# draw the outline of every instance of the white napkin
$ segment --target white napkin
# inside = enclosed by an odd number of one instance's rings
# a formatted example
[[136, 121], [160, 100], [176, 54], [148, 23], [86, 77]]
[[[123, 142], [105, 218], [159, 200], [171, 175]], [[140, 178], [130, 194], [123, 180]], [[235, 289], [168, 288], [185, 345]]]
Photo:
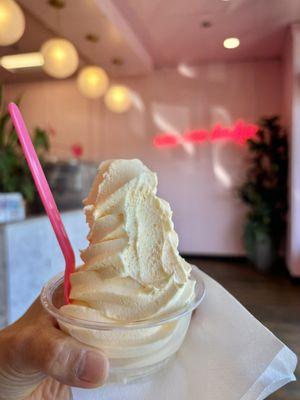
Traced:
[[204, 273], [200, 272], [205, 283], [206, 289], [206, 295], [193, 317], [185, 340], [175, 359], [162, 371], [143, 380], [128, 384], [108, 385], [98, 389], [88, 390], [72, 388], [74, 400], [164, 400], [168, 399], [177, 400], [262, 400], [282, 386], [295, 379], [294, 372], [297, 362], [297, 356], [259, 322], [231, 295], [220, 285]]

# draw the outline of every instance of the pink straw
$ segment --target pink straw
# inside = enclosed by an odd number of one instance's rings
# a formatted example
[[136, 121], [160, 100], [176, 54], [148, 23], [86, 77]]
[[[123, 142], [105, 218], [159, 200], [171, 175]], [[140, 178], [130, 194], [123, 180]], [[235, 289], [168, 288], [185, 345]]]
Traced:
[[64, 290], [64, 295], [65, 303], [69, 305], [70, 283], [70, 275], [75, 269], [75, 258], [74, 253], [55, 202], [34, 148], [31, 139], [20, 111], [16, 104], [10, 103], [8, 107], [9, 112], [20, 142], [28, 165], [32, 175], [40, 197], [50, 221], [65, 259]]

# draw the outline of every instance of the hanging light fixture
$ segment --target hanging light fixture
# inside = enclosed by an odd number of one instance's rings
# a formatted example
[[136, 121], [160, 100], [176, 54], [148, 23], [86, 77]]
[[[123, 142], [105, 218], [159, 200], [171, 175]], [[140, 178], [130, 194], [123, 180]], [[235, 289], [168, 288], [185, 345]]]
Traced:
[[[99, 98], [104, 95], [108, 87], [109, 83], [109, 79], [105, 71], [101, 68], [95, 65], [88, 65], [81, 69], [78, 75], [77, 80], [77, 86], [80, 93], [85, 97], [91, 99], [95, 99]], [[89, 33], [85, 35], [85, 40], [87, 41], [90, 48], [90, 55], [91, 59], [96, 59], [96, 46], [99, 41], [99, 36], [95, 33]]]
[[[79, 59], [77, 51], [74, 45], [69, 41], [63, 38], [53, 38], [46, 41], [42, 46], [40, 50], [44, 58], [44, 63], [43, 68], [46, 73], [51, 76], [55, 78], [61, 79], [66, 78], [70, 76], [75, 72], [78, 67]], [[65, 0], [48, 0], [49, 6], [53, 8], [57, 14], [57, 27], [58, 31], [61, 31], [61, 21], [60, 17], [62, 8], [65, 8], [66, 4]]]
[[97, 66], [87, 66], [82, 68], [77, 78], [77, 85], [78, 89], [82, 95], [86, 97], [91, 99], [95, 99], [99, 98], [104, 95], [108, 87], [109, 81], [108, 77], [105, 71], [101, 68]]
[[18, 41], [22, 36], [24, 32], [25, 28], [25, 18], [22, 10], [18, 4], [13, 0], [0, 0], [0, 45], [3, 46], [11, 45]]
[[109, 109], [113, 112], [118, 113], [122, 113], [127, 111], [131, 107], [132, 101], [130, 90], [125, 86], [119, 85], [114, 85], [110, 87], [105, 96], [105, 103], [108, 108]]
[[79, 59], [77, 51], [74, 45], [69, 41], [65, 39], [59, 38], [55, 38], [46, 41], [42, 46], [40, 50], [44, 58], [44, 63], [43, 68], [47, 74], [55, 78], [61, 79], [66, 78], [70, 76], [75, 72], [78, 67]]

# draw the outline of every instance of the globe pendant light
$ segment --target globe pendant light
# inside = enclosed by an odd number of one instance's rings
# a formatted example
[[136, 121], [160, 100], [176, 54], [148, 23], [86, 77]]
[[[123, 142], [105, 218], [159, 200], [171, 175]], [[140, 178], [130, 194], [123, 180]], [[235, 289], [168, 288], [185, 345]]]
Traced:
[[105, 96], [105, 103], [108, 108], [109, 109], [113, 112], [118, 113], [122, 113], [127, 111], [131, 107], [132, 101], [130, 90], [125, 86], [119, 85], [115, 85], [110, 87]]
[[[55, 78], [61, 79], [66, 78], [70, 76], [75, 72], [78, 67], [79, 59], [77, 51], [74, 45], [69, 41], [63, 38], [51, 38], [44, 43], [41, 48], [41, 52], [44, 58], [44, 63], [43, 68], [46, 73], [51, 76]], [[57, 28], [60, 33], [62, 29], [61, 20], [61, 10], [66, 7], [66, 0], [48, 0], [48, 5], [56, 11], [57, 15]]]
[[82, 68], [77, 78], [77, 85], [78, 89], [82, 95], [86, 97], [91, 99], [95, 99], [99, 98], [104, 95], [108, 87], [109, 81], [108, 77], [105, 71], [101, 68], [97, 66], [87, 66]]
[[77, 51], [74, 45], [69, 41], [65, 39], [59, 38], [54, 38], [49, 40], [48, 40], [43, 44], [41, 48], [41, 52], [44, 58], [44, 63], [43, 68], [47, 74], [55, 78], [61, 79], [66, 78], [70, 76], [75, 72], [78, 67], [79, 59]]
[[11, 45], [18, 41], [22, 36], [24, 32], [25, 28], [25, 18], [22, 10], [18, 4], [13, 0], [0, 0], [0, 46], [6, 46]]

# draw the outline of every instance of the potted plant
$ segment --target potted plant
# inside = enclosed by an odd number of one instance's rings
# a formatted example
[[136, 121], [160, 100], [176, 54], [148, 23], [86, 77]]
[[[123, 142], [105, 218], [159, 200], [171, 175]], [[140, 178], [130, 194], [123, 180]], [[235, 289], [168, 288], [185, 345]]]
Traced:
[[[33, 209], [37, 198], [34, 183], [25, 159], [16, 133], [12, 125], [9, 114], [1, 101], [0, 116], [0, 193], [8, 193], [17, 192], [21, 193], [26, 203], [29, 210]], [[49, 141], [47, 133], [42, 128], [36, 128], [32, 136], [33, 143], [42, 164], [44, 163], [44, 158], [45, 154], [49, 149]]]
[[249, 210], [247, 214], [247, 218], [244, 231], [244, 242], [248, 258], [260, 270], [266, 271], [270, 269], [277, 260], [282, 241], [285, 235], [287, 206], [288, 148], [286, 130], [281, 126], [278, 116], [267, 118], [262, 118], [259, 123], [259, 129], [255, 138], [248, 140], [247, 144], [249, 151], [249, 166], [247, 171], [246, 180], [238, 190], [239, 196], [247, 205]]

